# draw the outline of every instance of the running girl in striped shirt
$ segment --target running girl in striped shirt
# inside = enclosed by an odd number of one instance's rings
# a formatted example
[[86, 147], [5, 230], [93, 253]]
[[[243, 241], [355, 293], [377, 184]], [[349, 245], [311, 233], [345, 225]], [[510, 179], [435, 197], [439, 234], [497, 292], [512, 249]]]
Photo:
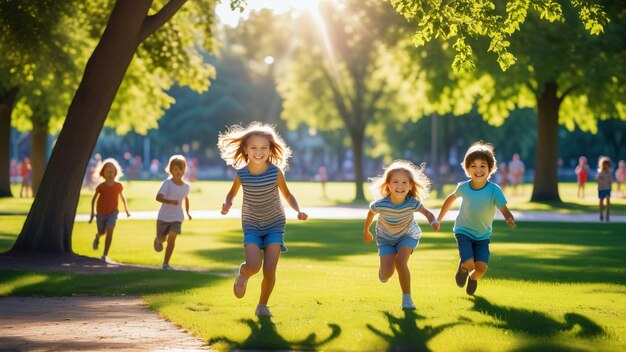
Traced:
[[429, 196], [430, 182], [424, 172], [425, 164], [417, 167], [409, 161], [397, 160], [385, 168], [382, 176], [372, 179], [372, 189], [377, 200], [371, 203], [365, 223], [363, 237], [364, 243], [369, 243], [374, 239], [370, 230], [375, 214], [379, 214], [376, 229], [376, 240], [379, 250], [380, 259], [379, 280], [385, 284], [397, 269], [402, 294], [402, 309], [415, 309], [411, 294], [411, 277], [408, 265], [409, 258], [418, 244], [421, 236], [421, 230], [414, 218], [414, 213], [418, 212], [425, 216], [434, 230], [438, 232], [440, 225], [434, 215], [422, 205], [422, 200]]
[[245, 262], [240, 265], [238, 274], [235, 280], [233, 290], [236, 297], [241, 298], [245, 295], [248, 278], [263, 269], [263, 277], [259, 302], [255, 312], [256, 316], [272, 316], [267, 304], [275, 284], [277, 263], [281, 252], [287, 251], [283, 238], [285, 230], [285, 216], [283, 206], [279, 196], [279, 190], [290, 206], [298, 213], [297, 218], [304, 221], [308, 218], [307, 214], [302, 212], [295, 198], [288, 189], [283, 172], [287, 167], [287, 160], [292, 152], [272, 126], [254, 122], [246, 128], [239, 126], [233, 126], [225, 133], [219, 135], [218, 143], [221, 155], [228, 165], [232, 165], [237, 171], [233, 184], [222, 207], [221, 214], [227, 214], [240, 187], [243, 187], [242, 221]]

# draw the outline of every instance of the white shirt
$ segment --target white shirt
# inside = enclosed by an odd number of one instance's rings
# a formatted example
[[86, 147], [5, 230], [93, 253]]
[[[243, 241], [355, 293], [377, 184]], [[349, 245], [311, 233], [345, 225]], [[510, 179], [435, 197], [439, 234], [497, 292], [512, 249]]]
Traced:
[[165, 180], [158, 192], [159, 194], [163, 194], [164, 198], [168, 200], [174, 200], [178, 201], [178, 205], [162, 203], [158, 215], [157, 219], [166, 222], [182, 222], [184, 219], [184, 215], [182, 205], [184, 200], [188, 195], [190, 191], [190, 187], [189, 184], [183, 181], [183, 185], [179, 186], [174, 183], [170, 177], [169, 179]]

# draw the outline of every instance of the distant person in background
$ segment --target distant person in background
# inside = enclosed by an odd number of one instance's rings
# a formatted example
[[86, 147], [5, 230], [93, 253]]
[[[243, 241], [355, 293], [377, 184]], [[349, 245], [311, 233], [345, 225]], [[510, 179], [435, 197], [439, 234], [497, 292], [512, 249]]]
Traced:
[[525, 171], [525, 167], [524, 163], [520, 159], [519, 153], [514, 153], [511, 161], [508, 166], [510, 178], [510, 182], [513, 194], [518, 194], [520, 191], [519, 187], [522, 182]]
[[83, 186], [93, 191], [100, 182], [100, 177], [98, 174], [101, 169], [102, 163], [101, 156], [99, 153], [95, 153], [92, 159], [90, 159], [85, 176], [84, 182]]
[[[93, 250], [97, 250], [99, 246], [99, 238], [106, 234], [104, 251], [101, 260], [108, 262], [108, 254], [112, 241], [113, 232], [115, 227], [119, 212], [118, 207], [119, 199], [121, 197], [127, 217], [130, 217], [127, 202], [123, 192], [123, 187], [121, 183], [117, 182], [123, 175], [121, 167], [115, 159], [105, 159], [101, 166], [96, 172], [104, 181], [97, 186], [91, 203], [91, 214], [89, 224], [96, 218], [97, 230], [92, 246]], [[94, 205], [96, 205], [96, 211], [94, 211]]]
[[506, 162], [501, 162], [499, 166], [497, 171], [498, 173], [498, 177], [499, 185], [502, 191], [504, 192], [506, 186], [509, 184], [508, 179], [509, 175], [508, 174], [508, 170]]
[[324, 166], [320, 166], [318, 170], [318, 179], [321, 185], [322, 191], [322, 196], [325, 200], [327, 197], [326, 188], [326, 184], [328, 180], [328, 176], [326, 167]]
[[20, 181], [20, 169], [18, 165], [18, 163], [16, 159], [11, 159], [10, 164], [10, 183], [13, 184], [18, 184]]
[[615, 178], [617, 182], [617, 192], [618, 190], [620, 196], [624, 198], [624, 193], [621, 189], [621, 185], [626, 181], [626, 163], [624, 160], [620, 160], [618, 164], [618, 168], [616, 170], [615, 174]]
[[157, 179], [158, 177], [159, 169], [160, 165], [160, 161], [158, 159], [154, 159], [151, 161], [150, 168], [151, 179]]
[[20, 165], [20, 170], [19, 168], [21, 179], [22, 179], [21, 184], [20, 197], [23, 198], [33, 197], [32, 184], [32, 168], [29, 157], [25, 157], [22, 161]]
[[194, 157], [190, 160], [188, 167], [187, 178], [191, 183], [197, 179], [198, 163], [198, 159]]
[[142, 158], [138, 155], [137, 154], [132, 160], [130, 166], [130, 180], [136, 180], [138, 176], [139, 171], [141, 167]]
[[578, 198], [585, 198], [585, 183], [587, 182], [589, 171], [589, 167], [587, 162], [587, 158], [584, 156], [579, 156], [579, 164], [576, 166], [575, 171], [576, 177], [577, 175], [578, 190], [577, 194]]
[[[607, 222], [610, 221], [610, 201], [612, 181], [611, 162], [610, 158], [606, 156], [600, 156], [598, 163], [598, 168], [596, 178], [598, 185], [599, 211], [600, 212], [599, 217], [600, 221], [606, 220]], [[606, 205], [604, 204], [604, 200], [606, 200]], [[606, 210], [606, 213], [603, 211]]]

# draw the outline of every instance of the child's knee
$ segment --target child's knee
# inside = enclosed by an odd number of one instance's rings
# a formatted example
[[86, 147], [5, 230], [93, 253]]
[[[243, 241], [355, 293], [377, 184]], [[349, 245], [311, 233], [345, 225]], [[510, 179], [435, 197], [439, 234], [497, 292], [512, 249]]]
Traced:
[[259, 272], [262, 266], [262, 262], [259, 260], [247, 260], [245, 265], [246, 267], [246, 271], [251, 274], [249, 275], [255, 274]]
[[483, 274], [486, 273], [488, 267], [487, 263], [481, 262], [476, 262], [475, 265], [475, 269], [478, 273], [479, 272]]
[[461, 264], [461, 266], [465, 271], [470, 272], [470, 271], [475, 270], [475, 263], [473, 259], [469, 259]]

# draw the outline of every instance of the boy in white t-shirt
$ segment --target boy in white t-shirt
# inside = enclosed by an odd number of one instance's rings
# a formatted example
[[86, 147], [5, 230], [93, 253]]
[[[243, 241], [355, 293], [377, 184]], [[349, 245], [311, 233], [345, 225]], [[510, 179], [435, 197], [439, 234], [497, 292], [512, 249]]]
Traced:
[[163, 243], [167, 240], [167, 244], [162, 269], [169, 270], [174, 269], [168, 264], [174, 249], [176, 237], [181, 233], [181, 224], [184, 219], [184, 215], [182, 207], [182, 201], [185, 200], [185, 211], [189, 219], [193, 219], [189, 213], [189, 201], [188, 197], [190, 190], [189, 184], [183, 180], [187, 166], [185, 158], [181, 155], [175, 155], [170, 158], [165, 171], [171, 175], [168, 179], [164, 181], [158, 192], [156, 199], [161, 205], [158, 215], [156, 227], [157, 231], [154, 243], [154, 249], [158, 252], [163, 251]]

